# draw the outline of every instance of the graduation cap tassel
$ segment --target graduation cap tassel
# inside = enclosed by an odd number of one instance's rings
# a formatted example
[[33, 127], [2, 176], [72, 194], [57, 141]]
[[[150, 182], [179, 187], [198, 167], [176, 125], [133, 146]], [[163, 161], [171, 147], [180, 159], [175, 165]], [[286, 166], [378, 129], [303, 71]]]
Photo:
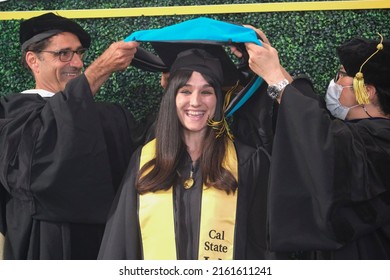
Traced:
[[228, 124], [225, 118], [223, 117], [221, 121], [216, 121], [209, 119], [208, 121], [208, 125], [212, 127], [212, 129], [216, 130], [216, 138], [218, 138], [225, 134], [226, 133], [229, 138], [233, 141], [234, 138], [231, 132], [230, 131]]
[[364, 85], [364, 78], [363, 73], [359, 72], [355, 75], [355, 76], [353, 80], [353, 86], [358, 104], [370, 104], [367, 91]]
[[[226, 133], [229, 138], [233, 141], [234, 137], [230, 130], [224, 114], [223, 113], [222, 119], [219, 121], [215, 121], [211, 119], [208, 120], [208, 125], [212, 127], [213, 129], [217, 131], [216, 136], [216, 138], [220, 137], [224, 134]], [[237, 82], [225, 95], [223, 108], [223, 112], [225, 112], [230, 102], [232, 94], [237, 90], [239, 84], [239, 80]]]
[[364, 76], [362, 72], [362, 69], [365, 64], [376, 54], [381, 50], [383, 49], [383, 37], [382, 35], [378, 33], [378, 34], [381, 38], [380, 42], [377, 46], [377, 50], [364, 61], [360, 67], [359, 71], [355, 76], [353, 80], [353, 86], [356, 96], [357, 101], [360, 105], [365, 104], [369, 104], [370, 102], [368, 93], [364, 84]]

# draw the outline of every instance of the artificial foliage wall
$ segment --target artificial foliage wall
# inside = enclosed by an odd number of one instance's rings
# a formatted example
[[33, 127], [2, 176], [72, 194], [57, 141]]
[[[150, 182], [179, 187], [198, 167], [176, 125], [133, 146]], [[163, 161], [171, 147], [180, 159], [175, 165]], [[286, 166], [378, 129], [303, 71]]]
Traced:
[[[312, 79], [318, 94], [324, 95], [328, 84], [334, 75], [339, 66], [335, 51], [335, 47], [354, 36], [362, 36], [379, 40], [378, 31], [386, 38], [390, 38], [390, 9], [372, 9], [363, 10], [318, 11], [242, 13], [195, 15], [121, 17], [74, 19], [90, 32], [93, 41], [85, 61], [86, 66], [108, 47], [111, 42], [122, 39], [137, 30], [162, 27], [200, 16], [205, 16], [216, 19], [239, 23], [251, 24], [262, 29], [267, 35], [273, 46], [277, 48], [283, 65], [292, 74], [304, 73], [309, 75]], [[162, 91], [159, 82], [159, 75], [155, 73], [146, 73], [130, 66], [127, 70], [113, 74], [101, 89], [97, 97], [98, 99], [122, 103], [132, 110], [139, 119], [157, 108]], [[285, 0], [269, 1], [188, 1], [184, 0], [168, 1], [131, 1], [117, 0], [113, 1], [91, 0], [74, 1], [70, 0], [55, 1], [49, 0], [9, 0], [0, 4], [0, 11], [25, 11], [123, 8], [226, 4], [232, 4], [264, 2], [298, 2]], [[28, 71], [20, 66], [20, 49], [18, 33], [20, 23], [20, 19], [14, 20], [0, 20], [0, 95], [17, 92], [34, 87], [33, 79]]]

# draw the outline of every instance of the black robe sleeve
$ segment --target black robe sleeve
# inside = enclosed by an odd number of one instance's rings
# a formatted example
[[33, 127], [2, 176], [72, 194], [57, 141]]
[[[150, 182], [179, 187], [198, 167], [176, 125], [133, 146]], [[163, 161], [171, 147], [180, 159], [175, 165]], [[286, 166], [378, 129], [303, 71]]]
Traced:
[[[4, 235], [5, 235], [6, 229], [5, 209], [6, 201], [6, 192], [4, 187], [2, 185], [0, 180], [0, 233]], [[0, 136], [2, 133], [2, 129], [5, 125], [6, 124], [6, 120], [4, 120], [4, 114], [2, 111], [2, 107], [0, 107]]]
[[[273, 149], [269, 197], [270, 244], [271, 250], [283, 251], [296, 250], [340, 250], [346, 247], [355, 247], [346, 258], [364, 258], [368, 256], [383, 258], [382, 252], [373, 252], [369, 247], [376, 247], [377, 242], [372, 240], [365, 243], [358, 243], [370, 235], [385, 237], [379, 242], [385, 248], [389, 246], [389, 238], [384, 227], [390, 223], [389, 182], [389, 172], [384, 171], [384, 166], [390, 166], [389, 152], [390, 124], [389, 120], [364, 120], [354, 123], [331, 119], [326, 111], [322, 109], [317, 101], [304, 95], [300, 91], [311, 89], [307, 85], [295, 83], [286, 87], [279, 110]], [[357, 253], [359, 247], [362, 252]], [[372, 251], [365, 254], [365, 250]]]
[[268, 85], [264, 82], [256, 92], [251, 96], [249, 100], [245, 103], [234, 113], [232, 125], [232, 130], [235, 138], [239, 139], [243, 143], [254, 148], [263, 147], [270, 153], [272, 148], [274, 133], [275, 112], [277, 109], [277, 103], [267, 96], [266, 91]]
[[5, 235], [6, 229], [6, 218], [5, 213], [6, 199], [6, 195], [4, 187], [3, 187], [0, 182], [0, 233], [4, 235]]
[[136, 177], [139, 167], [139, 159], [141, 151], [140, 147], [133, 155], [130, 161], [129, 167], [125, 176], [120, 190], [118, 191], [111, 208], [105, 231], [100, 249], [98, 259], [124, 260], [125, 259], [133, 260], [142, 259], [141, 252], [141, 242], [138, 215], [138, 195], [135, 186]]
[[235, 140], [238, 158], [239, 182], [237, 212], [236, 216], [235, 259], [289, 259], [291, 254], [283, 252], [273, 252], [269, 250], [268, 245], [267, 207], [267, 199], [269, 176], [270, 161], [271, 157], [264, 147], [254, 148]]
[[118, 104], [99, 102], [100, 103], [95, 103], [102, 128], [108, 156], [113, 185], [115, 190], [119, 187], [125, 173], [132, 154], [137, 148], [147, 142], [153, 135], [153, 125], [155, 118], [152, 114], [137, 122], [129, 110]]
[[31, 170], [31, 189], [35, 194], [37, 210], [35, 215], [40, 219], [59, 219], [63, 221], [91, 223], [104, 223], [110, 204], [114, 196], [114, 190], [111, 177], [107, 150], [103, 131], [89, 86], [84, 75], [69, 82], [63, 93], [58, 93], [47, 100], [47, 104], [42, 110], [41, 128], [36, 139]]

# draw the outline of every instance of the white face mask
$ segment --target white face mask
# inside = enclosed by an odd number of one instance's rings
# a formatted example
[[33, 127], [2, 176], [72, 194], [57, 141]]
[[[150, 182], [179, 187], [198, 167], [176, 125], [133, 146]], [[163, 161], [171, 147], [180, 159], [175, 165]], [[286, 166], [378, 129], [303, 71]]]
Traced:
[[343, 106], [340, 102], [339, 99], [341, 95], [343, 88], [349, 87], [351, 86], [343, 86], [338, 84], [334, 82], [334, 79], [332, 79], [329, 84], [325, 98], [327, 108], [333, 116], [340, 119], [345, 120], [346, 117], [350, 109], [358, 106], [360, 105], [357, 105], [350, 107]]

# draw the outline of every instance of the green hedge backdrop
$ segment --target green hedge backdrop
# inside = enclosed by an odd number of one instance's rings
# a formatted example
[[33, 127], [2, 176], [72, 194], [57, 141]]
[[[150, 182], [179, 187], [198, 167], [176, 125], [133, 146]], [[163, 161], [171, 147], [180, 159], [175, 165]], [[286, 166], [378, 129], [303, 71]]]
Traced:
[[[337, 69], [339, 64], [335, 51], [335, 47], [353, 36], [362, 36], [375, 39], [379, 38], [378, 31], [386, 38], [390, 38], [390, 9], [382, 10], [353, 10], [331, 11], [295, 12], [280, 12], [229, 14], [208, 14], [206, 17], [240, 23], [251, 24], [264, 30], [274, 47], [278, 49], [282, 63], [291, 74], [306, 73], [311, 77], [319, 94], [325, 94], [327, 86]], [[130, 108], [137, 117], [141, 117], [156, 109], [160, 99], [161, 91], [159, 84], [159, 75], [155, 73], [146, 73], [131, 67], [124, 71], [113, 75], [100, 91], [97, 98], [103, 100], [119, 102]], [[85, 62], [86, 66], [108, 47], [111, 42], [122, 39], [134, 31], [144, 29], [157, 28], [204, 15], [187, 15], [185, 16], [168, 16], [111, 18], [76, 19], [91, 35], [93, 40]], [[76, 1], [68, 0], [59, 1], [43, 0], [11, 0], [0, 3], [0, 11], [30, 11], [84, 9], [99, 9], [145, 7], [252, 3], [267, 2], [299, 2], [282, 0], [274, 1], [189, 1], [185, 0], [167, 1], [131, 1], [117, 0], [113, 1], [89, 0]], [[29, 72], [20, 66], [20, 47], [18, 39], [19, 20], [0, 20], [0, 95], [21, 91], [34, 86], [33, 80]]]

